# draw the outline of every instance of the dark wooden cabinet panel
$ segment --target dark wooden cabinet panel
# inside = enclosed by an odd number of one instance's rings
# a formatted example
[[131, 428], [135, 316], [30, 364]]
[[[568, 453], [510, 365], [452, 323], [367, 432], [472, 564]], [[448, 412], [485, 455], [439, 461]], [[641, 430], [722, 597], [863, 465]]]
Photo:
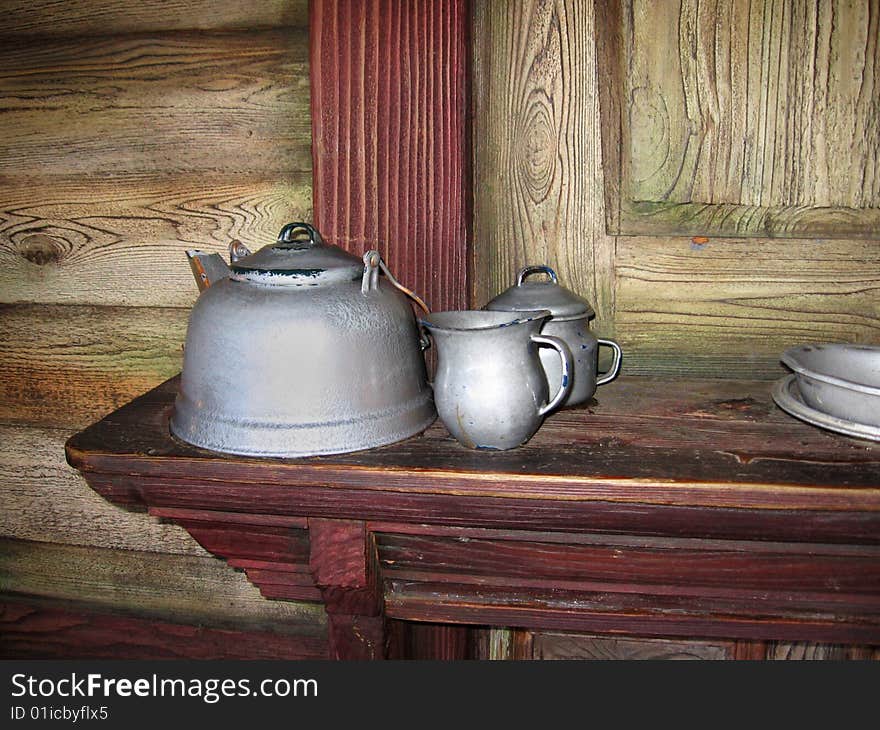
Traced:
[[671, 659], [712, 660], [732, 659], [734, 652], [733, 643], [710, 643], [693, 640], [679, 641], [660, 639], [646, 639], [624, 638], [548, 633], [535, 633], [531, 639], [532, 658], [554, 660], [667, 660]]
[[[693, 656], [701, 658], [758, 658], [768, 641], [872, 646], [880, 637], [880, 576], [878, 451], [872, 447], [820, 433], [771, 409], [765, 384], [737, 382], [654, 382], [660, 397], [648, 399], [630, 378], [608, 385], [608, 399], [552, 416], [534, 441], [510, 452], [482, 453], [464, 449], [438, 424], [410, 439], [375, 450], [309, 459], [249, 459], [219, 455], [184, 445], [170, 437], [166, 426], [177, 384], [173, 379], [69, 440], [68, 458], [103, 497], [130, 509], [142, 509], [186, 527], [209, 550], [243, 570], [268, 598], [320, 597], [327, 611], [331, 657], [376, 658], [414, 647], [432, 651], [494, 656]], [[478, 629], [463, 635], [444, 626], [511, 627], [508, 638]], [[407, 634], [397, 622], [418, 622], [426, 625]]]

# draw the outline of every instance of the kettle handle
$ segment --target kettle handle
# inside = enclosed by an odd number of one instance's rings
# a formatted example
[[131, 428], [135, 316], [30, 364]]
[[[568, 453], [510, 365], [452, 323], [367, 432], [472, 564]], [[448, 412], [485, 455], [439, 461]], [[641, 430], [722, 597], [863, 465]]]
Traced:
[[564, 341], [556, 337], [544, 335], [532, 335], [530, 339], [535, 343], [549, 346], [556, 350], [560, 356], [562, 370], [560, 387], [558, 391], [548, 403], [539, 409], [538, 416], [544, 416], [557, 408], [569, 394], [573, 385], [572, 371], [573, 367], [573, 360], [570, 350]]
[[430, 314], [430, 310], [422, 299], [409, 289], [404, 286], [393, 276], [381, 257], [378, 251], [372, 250], [363, 255], [363, 259], [365, 267], [362, 279], [362, 293], [365, 294], [378, 288], [378, 274], [380, 269], [386, 276], [391, 284], [417, 304], [426, 314]]
[[516, 286], [521, 286], [526, 277], [532, 274], [539, 273], [545, 273], [553, 284], [558, 284], [558, 278], [556, 272], [550, 267], [546, 265], [534, 265], [522, 268], [517, 275]]

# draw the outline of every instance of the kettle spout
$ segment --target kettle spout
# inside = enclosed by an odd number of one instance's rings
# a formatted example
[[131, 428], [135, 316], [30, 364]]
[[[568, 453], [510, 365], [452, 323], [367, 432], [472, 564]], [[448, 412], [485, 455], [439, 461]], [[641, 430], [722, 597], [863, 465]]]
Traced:
[[196, 250], [187, 250], [186, 252], [192, 271], [200, 292], [222, 279], [228, 277], [231, 272], [224, 260], [219, 254]]

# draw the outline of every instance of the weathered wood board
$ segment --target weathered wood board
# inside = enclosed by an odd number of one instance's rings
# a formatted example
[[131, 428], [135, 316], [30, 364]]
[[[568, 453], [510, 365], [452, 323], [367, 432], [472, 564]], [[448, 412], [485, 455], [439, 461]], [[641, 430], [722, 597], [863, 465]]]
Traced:
[[[741, 203], [769, 211], [784, 203], [792, 216], [824, 219], [823, 227], [776, 240], [777, 231], [756, 226], [744, 240], [738, 228], [723, 238], [699, 226], [688, 235], [672, 236], [660, 225], [649, 235], [620, 235], [620, 203], [629, 180], [620, 141], [631, 98], [623, 93], [629, 66], [621, 66], [619, 54], [626, 42], [625, 30], [635, 24], [644, 31], [639, 41], [652, 60], [633, 59], [645, 75], [658, 74], [682, 61], [676, 52], [657, 60], [662, 48], [679, 42], [678, 30], [670, 36], [648, 30], [649, 19], [658, 14], [672, 23], [690, 23], [696, 11], [701, 26], [684, 28], [681, 33], [722, 33], [732, 12], [741, 13], [747, 3], [656, 3], [555, 1], [509, 3], [498, 1], [477, 4], [474, 23], [474, 256], [471, 303], [478, 306], [513, 283], [518, 267], [541, 262], [556, 268], [561, 283], [590, 301], [598, 313], [590, 328], [622, 343], [624, 374], [775, 378], [785, 374], [777, 359], [789, 345], [834, 340], [880, 345], [880, 222], [853, 232], [850, 217], [815, 204], [793, 207], [779, 186], [785, 175], [809, 176], [786, 194], [817, 195], [848, 182], [869, 187], [876, 150], [836, 154], [837, 160], [855, 159], [853, 164], [834, 163], [821, 174], [804, 155], [788, 173], [778, 151], [758, 145], [749, 154], [763, 156], [767, 195]], [[733, 130], [718, 124], [690, 141], [730, 149]], [[838, 128], [846, 114], [874, 122], [876, 111], [860, 97], [859, 105], [835, 110]], [[849, 68], [863, 83], [862, 94], [875, 94], [871, 58]], [[651, 155], [658, 149], [650, 134], [634, 138], [637, 153]], [[701, 216], [723, 215], [736, 201], [703, 206]], [[834, 27], [834, 45], [865, 30]], [[717, 60], [706, 51], [704, 62], [720, 73], [722, 55], [731, 49], [722, 44]], [[824, 15], [819, 16], [820, 29], [790, 29], [785, 33], [808, 32], [827, 38]], [[699, 165], [704, 190], [712, 183], [705, 177], [723, 166]], [[856, 2], [833, 17], [842, 22], [862, 6]], [[875, 32], [863, 47], [867, 58], [876, 52]], [[824, 57], [836, 70], [854, 47], [838, 58]], [[774, 25], [764, 41], [781, 44]], [[855, 214], [864, 222], [871, 208], [861, 207]], [[730, 95], [732, 90], [722, 85], [709, 91]], [[697, 75], [692, 83], [708, 83], [706, 74]], [[755, 35], [761, 27], [758, 17], [750, 32]], [[848, 144], [847, 139], [834, 139], [828, 145]], [[879, 145], [880, 134], [865, 135]], [[854, 187], [849, 204], [859, 202]], [[877, 24], [873, 8], [867, 22]], [[798, 133], [819, 133], [818, 126]]]
[[0, 154], [5, 175], [18, 179], [56, 175], [96, 177], [111, 185], [114, 177], [136, 174], [196, 172], [206, 175], [206, 187], [230, 174], [262, 174], [311, 169], [307, 33], [299, 30], [269, 30], [234, 34], [190, 33], [135, 34], [118, 37], [48, 39], [36, 45], [29, 39], [7, 39], [0, 48], [0, 107], [4, 114], [4, 133], [0, 139]]
[[606, 157], [620, 156], [613, 164], [622, 178], [609, 189], [609, 224], [615, 233], [653, 235], [680, 234], [773, 237], [876, 237], [880, 222], [880, 116], [876, 102], [880, 88], [880, 4], [876, 0], [801, 2], [718, 0], [682, 0], [658, 3], [647, 0], [619, 0], [606, 17], [621, 27], [599, 27], [604, 43], [615, 48], [604, 59], [618, 66], [609, 72], [613, 88], [602, 97]]
[[615, 638], [596, 636], [588, 636], [547, 632], [543, 633], [538, 632], [531, 637], [532, 652], [529, 658], [551, 660], [683, 660], [719, 660], [734, 658], [734, 642], [679, 641], [655, 639]]
[[4, 23], [4, 33], [19, 36], [95, 36], [136, 32], [180, 30], [231, 30], [286, 26], [304, 28], [308, 27], [308, 0], [265, 0], [243, 3], [239, 0], [163, 0], [159, 2], [145, 3], [137, 0], [18, 0], [1, 0], [0, 7]]
[[625, 372], [649, 374], [660, 372], [687, 375], [700, 373], [724, 377], [778, 378], [786, 372], [778, 362], [784, 349], [807, 342], [831, 342], [880, 343], [880, 241], [803, 240], [765, 241], [756, 247], [752, 240], [712, 239], [698, 245], [689, 239], [664, 239], [624, 237], [618, 239], [616, 263], [617, 298], [616, 333], [625, 354]]
[[37, 658], [42, 659], [117, 659], [121, 657], [144, 660], [155, 659], [258, 659], [281, 660], [328, 659], [326, 637], [297, 634], [287, 634], [266, 630], [253, 631], [168, 622], [61, 604], [56, 599], [50, 606], [44, 601], [3, 599], [0, 603], [0, 631], [4, 639], [0, 646], [0, 658], [7, 659]]
[[205, 552], [185, 530], [145, 514], [130, 513], [115, 507], [101, 498], [89, 488], [81, 476], [64, 461], [64, 443], [71, 435], [71, 429], [0, 425], [0, 441], [3, 445], [3, 456], [0, 460], [0, 536], [35, 541], [165, 553], [173, 553], [206, 556]]
[[[224, 252], [233, 237], [254, 248], [271, 240], [289, 219], [311, 219], [311, 132], [307, 0], [157, 2], [93, 0], [0, 0], [0, 107], [5, 121], [0, 147], [0, 424], [0, 591], [15, 596], [4, 605], [0, 631], [20, 652], [46, 656], [113, 655], [113, 626], [120, 644], [149, 656], [232, 656], [222, 642], [244, 640], [233, 629], [256, 630], [253, 656], [267, 656], [277, 631], [313, 632], [301, 656], [322, 656], [327, 642], [321, 609], [268, 603], [236, 572], [209, 556], [183, 531], [144, 514], [127, 514], [98, 499], [64, 461], [65, 437], [179, 371], [188, 312], [197, 294], [183, 251], [189, 247]], [[299, 639], [283, 639], [278, 650], [296, 656]]]
[[0, 339], [0, 422], [81, 427], [180, 371], [188, 310], [129, 307], [86, 307], [39, 305], [0, 305], [0, 328], [11, 335]]
[[323, 608], [318, 604], [266, 601], [244, 576], [216, 558], [191, 555], [159, 555], [153, 552], [115, 550], [4, 539], [0, 539], [0, 580], [4, 592], [18, 598], [57, 599], [87, 607], [179, 622], [204, 623], [213, 626], [321, 634], [324, 630]]
[[834, 644], [820, 644], [800, 642], [769, 642], [766, 659], [783, 660], [876, 660], [880, 659], [880, 648], [868, 646], [850, 646]]
[[85, 177], [34, 178], [26, 186], [19, 181], [0, 179], [0, 303], [34, 303], [152, 307], [191, 307], [198, 294], [185, 253], [189, 247], [220, 253], [228, 260], [228, 243], [237, 239], [254, 250], [274, 240], [283, 225], [292, 220], [311, 220], [311, 173], [292, 171], [269, 178], [250, 173], [242, 175], [134, 175], [100, 181]]
[[514, 283], [517, 269], [530, 264], [550, 264], [565, 285], [591, 301], [597, 313], [596, 328], [606, 334], [612, 332], [613, 282], [610, 272], [614, 242], [604, 232], [600, 141], [592, 3], [588, 0], [527, 1], [514, 3], [497, 0], [475, 4], [473, 101], [474, 191], [474, 231], [472, 303], [478, 307]]

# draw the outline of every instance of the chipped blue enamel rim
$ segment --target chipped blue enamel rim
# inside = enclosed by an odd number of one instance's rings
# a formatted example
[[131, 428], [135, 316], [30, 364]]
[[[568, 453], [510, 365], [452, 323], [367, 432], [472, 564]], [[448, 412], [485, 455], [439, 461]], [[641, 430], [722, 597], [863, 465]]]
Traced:
[[302, 287], [334, 282], [353, 281], [363, 276], [364, 264], [358, 257], [335, 246], [326, 245], [317, 230], [307, 223], [293, 221], [282, 228], [275, 242], [232, 262], [230, 278], [236, 281], [244, 281], [267, 285]]
[[362, 271], [355, 269], [299, 269], [281, 270], [259, 269], [234, 269], [228, 278], [233, 281], [259, 284], [266, 286], [293, 287], [313, 287], [327, 284], [359, 281], [362, 275]]

